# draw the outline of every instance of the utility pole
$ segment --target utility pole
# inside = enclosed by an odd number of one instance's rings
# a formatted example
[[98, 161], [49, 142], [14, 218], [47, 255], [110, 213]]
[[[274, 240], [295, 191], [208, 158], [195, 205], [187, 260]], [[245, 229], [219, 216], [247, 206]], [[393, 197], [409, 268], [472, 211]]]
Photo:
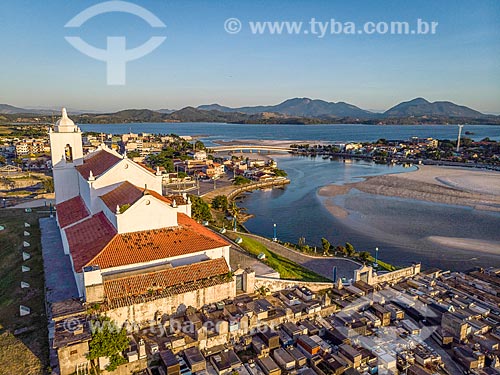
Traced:
[[458, 153], [459, 152], [461, 136], [462, 129], [464, 125], [458, 125], [459, 131], [458, 133], [457, 144], [456, 152]]

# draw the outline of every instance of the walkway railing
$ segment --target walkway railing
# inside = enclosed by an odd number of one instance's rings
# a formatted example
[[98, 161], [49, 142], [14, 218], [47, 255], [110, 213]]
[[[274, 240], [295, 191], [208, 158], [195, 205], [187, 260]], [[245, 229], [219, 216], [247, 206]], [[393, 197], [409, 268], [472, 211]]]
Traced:
[[270, 181], [257, 182], [244, 185], [228, 194], [226, 198], [230, 201], [240, 194], [244, 192], [258, 189], [262, 188], [278, 186], [282, 186], [290, 183], [290, 179], [283, 178], [281, 179], [274, 179]]

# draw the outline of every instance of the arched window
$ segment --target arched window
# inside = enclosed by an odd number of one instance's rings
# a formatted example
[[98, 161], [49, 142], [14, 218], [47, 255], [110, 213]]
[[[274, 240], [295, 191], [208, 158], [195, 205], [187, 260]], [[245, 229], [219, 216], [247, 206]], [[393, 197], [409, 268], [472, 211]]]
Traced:
[[68, 143], [65, 147], [65, 156], [66, 162], [72, 162], [73, 160], [72, 148]]

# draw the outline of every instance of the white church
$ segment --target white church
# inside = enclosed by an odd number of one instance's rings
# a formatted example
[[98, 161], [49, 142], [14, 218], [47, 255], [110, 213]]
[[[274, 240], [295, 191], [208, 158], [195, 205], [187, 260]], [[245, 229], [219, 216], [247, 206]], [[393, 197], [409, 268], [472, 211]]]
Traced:
[[158, 171], [153, 171], [102, 145], [94, 152], [83, 156], [82, 133], [63, 109], [62, 116], [49, 132], [51, 147], [57, 218], [65, 253], [70, 257], [74, 275], [80, 296], [88, 303], [98, 304], [110, 316], [119, 323], [130, 321], [138, 322], [153, 319], [159, 313], [172, 314], [179, 308], [191, 306], [198, 308], [206, 304], [234, 297], [238, 291], [253, 291], [253, 273], [233, 276], [229, 264], [229, 243], [191, 218], [191, 202], [185, 195], [162, 196], [162, 177]]

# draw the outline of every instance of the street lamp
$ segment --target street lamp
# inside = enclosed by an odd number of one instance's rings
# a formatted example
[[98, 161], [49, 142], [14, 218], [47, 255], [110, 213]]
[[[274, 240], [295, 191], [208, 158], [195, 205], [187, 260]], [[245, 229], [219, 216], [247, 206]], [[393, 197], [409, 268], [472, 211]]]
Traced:
[[377, 246], [375, 249], [375, 263], [378, 269], [378, 253], [379, 249]]
[[275, 222], [273, 225], [273, 234], [274, 232], [273, 241], [276, 242], [277, 242], [277, 226]]

